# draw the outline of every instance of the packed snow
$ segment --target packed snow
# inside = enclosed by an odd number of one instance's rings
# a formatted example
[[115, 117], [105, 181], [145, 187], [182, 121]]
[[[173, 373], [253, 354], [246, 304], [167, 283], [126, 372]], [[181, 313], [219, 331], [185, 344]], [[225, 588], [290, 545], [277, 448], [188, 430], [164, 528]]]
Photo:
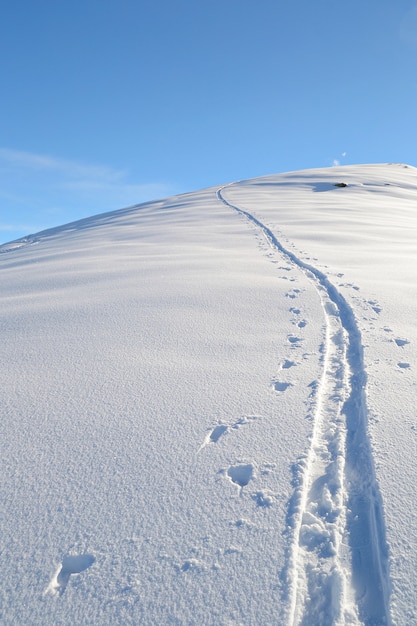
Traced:
[[417, 169], [400, 163], [307, 170], [237, 182], [96, 216], [0, 246], [2, 356], [1, 449], [2, 469], [0, 623], [7, 625], [111, 625], [118, 624], [222, 626], [417, 625], [417, 505], [416, 326], [417, 284]]

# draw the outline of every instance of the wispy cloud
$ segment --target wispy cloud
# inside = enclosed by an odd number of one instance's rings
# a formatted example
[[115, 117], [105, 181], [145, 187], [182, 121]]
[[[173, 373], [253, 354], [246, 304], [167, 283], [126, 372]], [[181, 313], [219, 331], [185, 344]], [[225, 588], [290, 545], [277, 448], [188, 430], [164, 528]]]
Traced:
[[126, 177], [126, 172], [110, 168], [106, 166], [99, 166], [50, 156], [4, 148], [0, 148], [0, 163], [10, 168], [54, 173], [59, 173], [66, 177], [81, 179], [100, 179], [104, 180], [119, 181]]
[[5, 148], [0, 148], [0, 172], [23, 176], [41, 174], [56, 187], [77, 192], [121, 192], [123, 196], [137, 193], [140, 195], [154, 193], [168, 193], [173, 192], [173, 185], [161, 182], [140, 184], [129, 181], [129, 171], [116, 169], [105, 165], [90, 164], [61, 158]]
[[0, 214], [4, 224], [0, 224], [0, 233], [10, 232], [14, 237], [70, 222], [94, 214], [118, 209], [178, 193], [178, 189], [172, 184], [161, 182], [143, 182], [134, 180], [128, 171], [101, 164], [94, 164], [47, 155], [0, 147]]

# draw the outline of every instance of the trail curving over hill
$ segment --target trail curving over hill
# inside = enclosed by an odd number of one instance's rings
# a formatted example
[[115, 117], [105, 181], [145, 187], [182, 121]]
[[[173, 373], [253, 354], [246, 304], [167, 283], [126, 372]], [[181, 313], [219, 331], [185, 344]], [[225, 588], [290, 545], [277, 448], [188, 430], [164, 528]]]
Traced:
[[391, 625], [389, 604], [390, 590], [389, 567], [381, 496], [379, 492], [367, 429], [366, 376], [361, 336], [352, 307], [322, 271], [303, 261], [281, 244], [275, 234], [252, 214], [228, 201], [224, 194], [227, 185], [217, 189], [217, 199], [260, 229], [269, 245], [305, 274], [319, 295], [323, 310], [325, 329], [322, 351], [322, 374], [314, 395], [314, 422], [310, 446], [305, 456], [297, 462], [299, 480], [293, 496], [289, 515], [291, 532], [286, 579], [288, 598], [288, 622], [291, 626], [364, 625], [368, 626]]

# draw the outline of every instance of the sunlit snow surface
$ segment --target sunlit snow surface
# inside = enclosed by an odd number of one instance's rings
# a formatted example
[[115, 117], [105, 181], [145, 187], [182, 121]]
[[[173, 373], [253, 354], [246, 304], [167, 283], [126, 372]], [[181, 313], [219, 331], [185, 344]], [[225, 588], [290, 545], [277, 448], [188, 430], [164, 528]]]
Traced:
[[1, 624], [65, 625], [239, 625], [416, 624], [417, 552], [417, 463], [416, 369], [417, 365], [417, 170], [401, 164], [340, 167], [289, 173], [240, 182], [101, 215], [34, 235], [0, 247], [2, 381], [1, 388], [1, 545], [0, 620]]

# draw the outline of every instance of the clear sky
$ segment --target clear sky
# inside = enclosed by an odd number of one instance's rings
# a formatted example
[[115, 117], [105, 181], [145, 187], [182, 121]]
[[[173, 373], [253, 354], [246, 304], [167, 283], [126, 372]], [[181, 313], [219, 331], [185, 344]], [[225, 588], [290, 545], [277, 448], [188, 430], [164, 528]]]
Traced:
[[145, 201], [235, 180], [298, 169], [355, 163], [400, 162], [417, 165], [417, 0], [317, 0], [282, 0], [16, 0], [3, 3], [0, 24], [0, 85], [0, 241], [7, 241], [45, 228]]

